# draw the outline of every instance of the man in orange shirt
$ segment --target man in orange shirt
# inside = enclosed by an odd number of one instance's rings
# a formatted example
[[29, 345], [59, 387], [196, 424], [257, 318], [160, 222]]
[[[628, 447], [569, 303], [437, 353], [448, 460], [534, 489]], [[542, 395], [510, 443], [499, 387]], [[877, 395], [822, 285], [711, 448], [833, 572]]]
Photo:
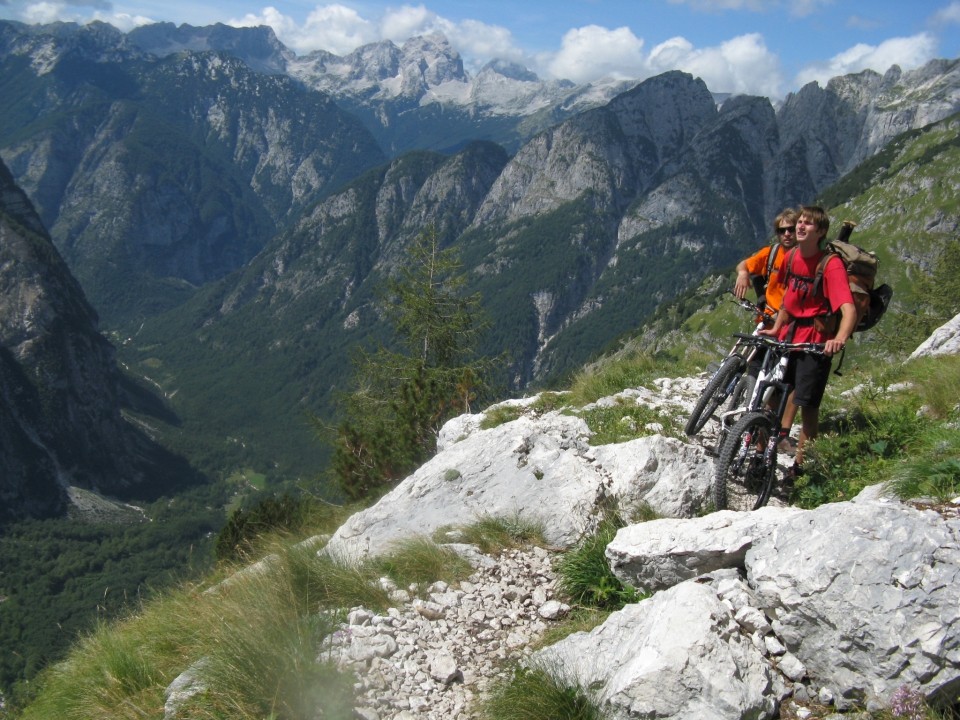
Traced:
[[736, 267], [737, 277], [734, 287], [734, 294], [742, 300], [751, 284], [751, 276], [759, 276], [767, 278], [764, 312], [772, 318], [775, 317], [782, 303], [785, 287], [780, 277], [779, 269], [785, 252], [796, 245], [796, 229], [797, 211], [791, 208], [782, 211], [774, 220], [773, 227], [777, 242], [762, 248], [756, 253], [742, 261]]

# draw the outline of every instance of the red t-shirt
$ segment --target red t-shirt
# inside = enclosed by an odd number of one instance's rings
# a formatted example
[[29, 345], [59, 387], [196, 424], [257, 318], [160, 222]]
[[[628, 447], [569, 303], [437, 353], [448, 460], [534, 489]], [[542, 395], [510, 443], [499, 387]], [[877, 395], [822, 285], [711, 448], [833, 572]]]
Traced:
[[[780, 274], [786, 281], [783, 306], [792, 318], [810, 318], [830, 312], [837, 313], [843, 304], [854, 302], [849, 285], [849, 279], [843, 262], [838, 256], [832, 256], [825, 266], [820, 294], [814, 294], [812, 281], [808, 281], [804, 278], [814, 278], [817, 267], [825, 252], [818, 252], [814, 257], [804, 258], [798, 250], [786, 253], [780, 267]], [[793, 338], [793, 342], [823, 343], [831, 337], [819, 331], [811, 324], [797, 324]], [[781, 330], [779, 339], [783, 341], [793, 323], [786, 323]], [[788, 275], [788, 262], [791, 266]]]

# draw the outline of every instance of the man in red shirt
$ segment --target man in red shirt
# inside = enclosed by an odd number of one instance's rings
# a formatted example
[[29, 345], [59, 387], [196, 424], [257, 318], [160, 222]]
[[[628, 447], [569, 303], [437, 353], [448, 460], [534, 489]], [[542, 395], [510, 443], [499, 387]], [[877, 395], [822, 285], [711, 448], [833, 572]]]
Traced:
[[798, 408], [802, 408], [801, 429], [795, 461], [791, 471], [792, 476], [800, 475], [804, 444], [819, 434], [819, 410], [829, 376], [832, 356], [842, 350], [854, 330], [857, 318], [846, 270], [840, 257], [832, 256], [824, 267], [822, 286], [815, 289], [814, 282], [818, 264], [826, 253], [819, 247], [829, 228], [829, 219], [825, 211], [817, 206], [803, 206], [800, 211], [796, 226], [797, 249], [786, 253], [780, 267], [780, 274], [786, 285], [784, 298], [773, 327], [760, 332], [786, 341], [824, 344], [824, 355], [804, 352], [793, 353], [788, 366], [786, 380], [794, 385], [794, 400], [786, 406], [781, 428], [790, 429]]

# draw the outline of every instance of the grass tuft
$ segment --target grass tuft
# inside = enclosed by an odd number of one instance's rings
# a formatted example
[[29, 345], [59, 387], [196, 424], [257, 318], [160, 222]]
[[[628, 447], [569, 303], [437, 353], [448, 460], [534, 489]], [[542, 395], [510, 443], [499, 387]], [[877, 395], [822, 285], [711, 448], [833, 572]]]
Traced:
[[626, 388], [641, 387], [658, 376], [659, 365], [650, 355], [643, 353], [636, 353], [623, 358], [584, 369], [574, 377], [570, 393], [571, 405], [583, 406], [602, 398], [621, 392]]
[[532, 544], [541, 546], [545, 544], [543, 524], [538, 521], [526, 519], [519, 514], [509, 516], [483, 515], [470, 525], [453, 528], [440, 529], [435, 536], [449, 542], [449, 535], [453, 534], [458, 542], [475, 545], [486, 554], [496, 554], [504, 550]]
[[496, 686], [481, 708], [482, 717], [491, 720], [602, 720], [603, 714], [588, 692], [578, 687], [570, 687], [561, 681], [553, 674], [542, 668], [518, 668], [511, 679]]
[[643, 595], [631, 586], [622, 584], [611, 570], [605, 556], [606, 547], [614, 538], [618, 529], [625, 525], [624, 519], [615, 511], [611, 511], [601, 521], [595, 533], [584, 538], [578, 546], [564, 554], [557, 567], [559, 589], [578, 605], [607, 610], [615, 610], [642, 599]]
[[435, 581], [442, 580], [448, 583], [464, 579], [473, 572], [471, 565], [453, 550], [439, 545], [427, 538], [420, 537], [405, 540], [399, 543], [392, 553], [373, 561], [373, 566], [396, 582], [401, 588], [413, 584], [420, 585]]

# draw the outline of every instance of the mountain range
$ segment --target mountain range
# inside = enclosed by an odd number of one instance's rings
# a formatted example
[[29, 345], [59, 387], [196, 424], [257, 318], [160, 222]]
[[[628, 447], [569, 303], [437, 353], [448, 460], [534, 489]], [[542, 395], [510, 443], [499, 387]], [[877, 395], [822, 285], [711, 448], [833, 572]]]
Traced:
[[[825, 88], [812, 83], [779, 103], [758, 96], [716, 97], [699, 78], [675, 71], [640, 82], [583, 87], [541, 81], [523, 68], [495, 61], [472, 78], [446, 40], [437, 36], [366, 46], [343, 58], [320, 52], [299, 58], [280, 44], [269, 29], [153, 25], [125, 34], [103, 24], [34, 26], [0, 22], [0, 98], [8, 110], [0, 120], [0, 154], [110, 334], [125, 366], [146, 387], [158, 388], [178, 422], [162, 422], [158, 434], [207, 470], [246, 463], [300, 476], [322, 467], [324, 454], [303, 415], [330, 417], [335, 393], [347, 385], [351, 348], [386, 338], [377, 294], [413, 238], [432, 225], [460, 254], [469, 290], [480, 292], [492, 324], [483, 351], [511, 351], [504, 382], [512, 391], [557, 380], [639, 326], [661, 306], [766, 242], [770, 220], [782, 207], [812, 200], [886, 151], [894, 139], [950, 117], [960, 109], [958, 60], [937, 60], [909, 73], [896, 68], [835, 78]], [[919, 240], [927, 261], [950, 236], [942, 221]], [[926, 190], [929, 213], [955, 218], [956, 210]], [[910, 245], [883, 250], [897, 259], [912, 258]], [[869, 210], [856, 219], [868, 229], [878, 214]]]

